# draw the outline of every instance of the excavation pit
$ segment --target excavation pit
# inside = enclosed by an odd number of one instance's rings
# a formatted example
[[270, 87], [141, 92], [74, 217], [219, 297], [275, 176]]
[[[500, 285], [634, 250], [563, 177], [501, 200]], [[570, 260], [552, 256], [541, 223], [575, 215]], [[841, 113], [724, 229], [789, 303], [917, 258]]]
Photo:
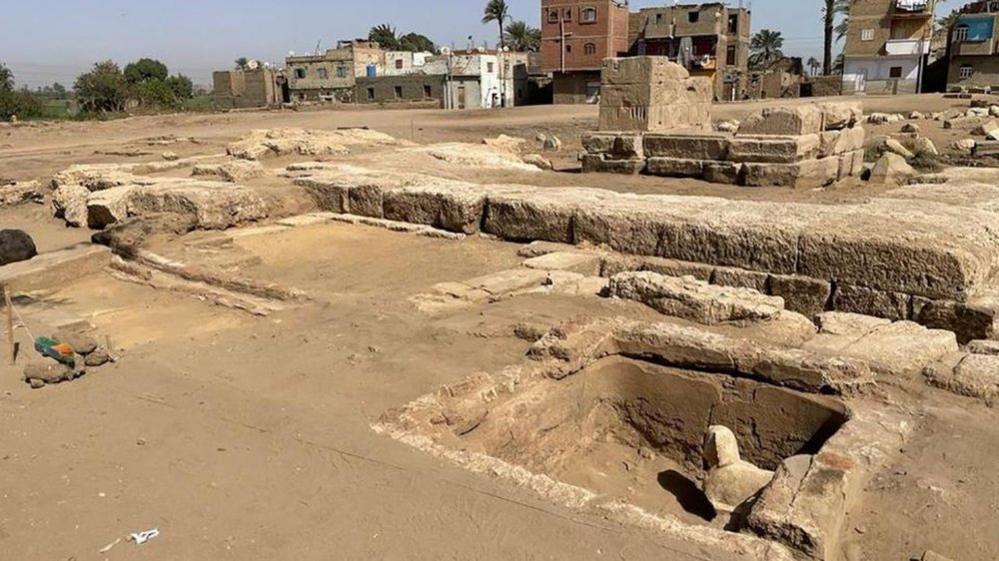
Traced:
[[692, 526], [731, 527], [729, 513], [717, 512], [700, 488], [706, 475], [703, 441], [710, 425], [725, 425], [737, 435], [743, 459], [767, 470], [776, 470], [786, 457], [816, 454], [850, 417], [850, 410], [832, 398], [802, 393], [732, 376], [677, 369], [614, 355], [597, 361], [576, 374], [558, 381], [542, 376], [505, 383], [511, 392], [496, 391], [489, 376], [479, 375], [441, 391], [430, 408], [424, 399], [413, 403], [427, 422], [417, 422], [424, 435], [446, 449], [493, 458], [603, 498], [635, 506], [656, 517], [675, 519]]

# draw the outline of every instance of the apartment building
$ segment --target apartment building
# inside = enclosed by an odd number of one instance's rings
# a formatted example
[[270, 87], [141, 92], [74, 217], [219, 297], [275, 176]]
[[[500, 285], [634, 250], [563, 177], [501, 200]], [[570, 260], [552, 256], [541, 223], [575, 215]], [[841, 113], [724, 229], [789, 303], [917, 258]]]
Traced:
[[913, 93], [920, 91], [933, 37], [936, 0], [854, 0], [851, 5], [844, 57], [843, 94], [890, 94]]
[[349, 102], [353, 101], [357, 78], [375, 76], [384, 73], [385, 53], [377, 42], [363, 40], [339, 41], [336, 48], [328, 50], [324, 53], [303, 56], [291, 55], [286, 60], [290, 97], [295, 101], [332, 101]]
[[598, 100], [601, 81], [601, 71], [604, 58], [624, 56], [628, 50], [629, 9], [626, 1], [602, 0], [541, 0], [542, 39], [541, 54], [542, 70], [553, 74], [553, 96], [555, 104], [594, 103]]
[[751, 34], [751, 15], [748, 9], [741, 7], [730, 7], [722, 2], [699, 4], [680, 4], [669, 6], [644, 8], [630, 15], [629, 34], [630, 54], [634, 56], [665, 56], [687, 68], [693, 76], [707, 77], [713, 81], [715, 100], [732, 100], [741, 99], [746, 96]]
[[999, 42], [996, 37], [999, 30], [999, 0], [978, 1], [964, 6], [950, 28], [948, 54], [949, 60], [947, 89], [951, 91], [965, 90], [975, 92], [982, 91], [999, 92]]

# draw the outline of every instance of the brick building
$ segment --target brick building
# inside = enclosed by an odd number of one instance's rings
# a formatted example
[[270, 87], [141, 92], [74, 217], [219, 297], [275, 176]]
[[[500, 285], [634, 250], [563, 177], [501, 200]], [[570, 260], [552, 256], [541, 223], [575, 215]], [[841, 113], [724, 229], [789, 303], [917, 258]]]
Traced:
[[269, 68], [258, 67], [250, 70], [240, 70], [218, 71], [213, 73], [213, 94], [216, 107], [226, 109], [235, 109], [278, 106], [284, 101], [283, 87], [285, 80], [281, 74]]
[[948, 54], [949, 64], [947, 83], [947, 90], [989, 91], [994, 92], [999, 91], [999, 42], [996, 37], [999, 30], [999, 1], [991, 0], [971, 3], [963, 7], [950, 29]]
[[934, 29], [936, 0], [854, 0], [851, 5], [844, 57], [843, 94], [860, 93], [883, 94], [913, 93], [919, 90], [923, 79]]
[[732, 7], [717, 2], [701, 4], [681, 4], [670, 6], [644, 8], [630, 15], [629, 34], [630, 53], [634, 56], [664, 56], [688, 69], [691, 75], [710, 78], [714, 85], [714, 97], [718, 100], [740, 100], [746, 95], [750, 46], [751, 15], [748, 9]]
[[287, 57], [286, 62], [290, 95], [294, 101], [337, 101], [348, 102], [353, 101], [357, 78], [379, 75], [384, 72], [385, 52], [377, 42], [362, 40], [340, 41], [336, 48], [328, 50], [322, 54]]
[[595, 102], [599, 93], [603, 60], [607, 58], [621, 56], [627, 53], [629, 47], [628, 38], [629, 12], [627, 3], [611, 0], [541, 0], [542, 39], [541, 54], [542, 69], [553, 74], [553, 97], [556, 104]]

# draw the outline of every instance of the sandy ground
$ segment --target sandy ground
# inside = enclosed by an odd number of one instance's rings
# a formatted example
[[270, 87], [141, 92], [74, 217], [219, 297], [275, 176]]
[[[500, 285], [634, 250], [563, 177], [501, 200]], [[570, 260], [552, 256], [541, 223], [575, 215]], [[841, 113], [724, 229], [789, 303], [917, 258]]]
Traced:
[[[474, 237], [459, 242], [418, 237], [363, 226], [323, 225], [240, 239], [236, 249], [249, 257], [239, 275], [306, 291], [310, 302], [259, 318], [183, 295], [122, 282], [103, 274], [82, 278], [22, 308], [28, 318], [47, 310], [90, 321], [120, 349], [121, 360], [74, 382], [32, 391], [5, 361], [0, 369], [0, 559], [115, 560], [539, 559], [735, 560], [688, 544], [551, 505], [527, 491], [475, 475], [370, 431], [383, 412], [478, 371], [491, 371], [522, 361], [529, 344], [512, 335], [518, 322], [553, 325], [568, 318], [650, 314], [649, 309], [593, 298], [531, 296], [478, 305], [433, 318], [417, 310], [409, 299], [439, 282], [461, 280], [517, 266], [517, 246]], [[844, 560], [905, 560], [931, 548], [960, 560], [989, 561], [999, 557], [999, 483], [990, 451], [999, 446], [999, 413], [970, 401], [914, 388], [909, 394], [920, 426], [894, 466], [866, 487], [861, 504], [850, 513]], [[0, 130], [0, 176], [41, 180], [72, 163], [125, 160], [95, 153], [139, 144], [153, 136], [195, 137], [200, 142], [148, 147], [150, 162], [166, 149], [184, 155], [221, 153], [225, 144], [255, 128], [368, 126], [416, 142], [472, 141], [502, 133], [532, 138], [538, 132], [559, 134], [571, 148], [596, 119], [594, 107], [540, 107], [458, 114], [433, 111], [333, 111], [149, 117], [121, 121]], [[0, 210], [0, 226], [26, 228], [46, 251], [86, 241], [88, 232], [63, 228], [41, 205]], [[599, 186], [641, 192], [703, 192], [703, 183], [546, 173], [537, 183]], [[942, 110], [956, 103], [936, 96], [862, 99], [868, 110]], [[872, 193], [760, 191], [726, 188], [725, 196], [836, 201]], [[102, 554], [100, 550], [128, 533], [158, 527], [161, 536], [140, 547], [123, 541]], [[715, 117], [740, 117], [764, 103], [720, 105]], [[154, 250], [185, 256], [184, 240], [162, 240]], [[511, 179], [501, 173], [482, 180]]]

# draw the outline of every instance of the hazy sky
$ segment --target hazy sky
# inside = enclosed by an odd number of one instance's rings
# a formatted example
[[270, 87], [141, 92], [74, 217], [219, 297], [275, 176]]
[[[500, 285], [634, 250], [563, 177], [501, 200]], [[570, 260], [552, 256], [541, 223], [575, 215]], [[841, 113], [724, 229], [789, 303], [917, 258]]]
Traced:
[[[164, 61], [172, 71], [187, 74], [198, 84], [209, 84], [212, 70], [229, 68], [240, 55], [280, 64], [289, 51], [306, 52], [313, 50], [319, 40], [325, 49], [338, 39], [365, 36], [371, 26], [389, 22], [401, 32], [416, 31], [427, 35], [438, 44], [466, 46], [470, 34], [479, 45], [484, 41], [496, 44], [498, 31], [495, 24], [480, 24], [484, 0], [296, 0], [291, 2], [252, 0], [231, 1], [219, 0], [48, 0], [6, 2], [0, 28], [0, 60], [12, 69], [19, 85], [39, 86], [58, 81], [66, 85], [97, 60], [112, 59], [122, 64], [147, 55]], [[771, 28], [784, 32], [786, 54], [819, 58], [822, 49], [820, 14], [821, 0], [757, 0], [747, 3], [753, 10], [753, 29]], [[509, 0], [514, 18], [537, 25], [540, 18], [540, 0]], [[669, 0], [632, 0], [631, 9], [673, 3]]]

